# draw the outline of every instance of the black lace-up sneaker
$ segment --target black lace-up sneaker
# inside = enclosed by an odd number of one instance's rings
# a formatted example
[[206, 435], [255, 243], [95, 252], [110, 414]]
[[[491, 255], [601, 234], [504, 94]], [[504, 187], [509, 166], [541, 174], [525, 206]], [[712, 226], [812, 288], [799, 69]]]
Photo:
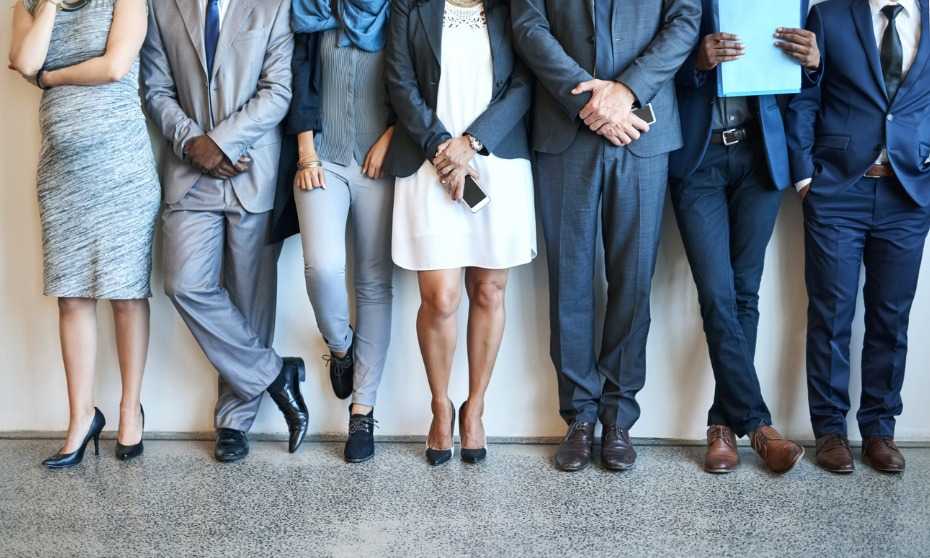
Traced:
[[329, 366], [330, 378], [335, 395], [340, 399], [346, 399], [353, 393], [354, 363], [354, 340], [344, 357], [339, 357], [332, 352], [328, 355], [323, 356], [324, 362]]
[[375, 450], [373, 434], [377, 422], [373, 417], [373, 410], [366, 415], [358, 414], [351, 414], [350, 417], [348, 431], [348, 438], [345, 447], [344, 455], [347, 462], [352, 463], [359, 463], [367, 461], [373, 457]]

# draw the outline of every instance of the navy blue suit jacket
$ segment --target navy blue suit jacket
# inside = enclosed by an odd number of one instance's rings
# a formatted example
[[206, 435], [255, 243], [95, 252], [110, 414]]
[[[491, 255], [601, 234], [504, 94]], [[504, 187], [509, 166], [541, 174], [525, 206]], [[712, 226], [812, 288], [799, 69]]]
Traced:
[[930, 204], [930, 166], [926, 161], [930, 153], [930, 18], [926, 1], [920, 1], [922, 31], [917, 56], [893, 100], [888, 100], [885, 90], [879, 51], [874, 34], [869, 3], [865, 0], [829, 0], [813, 7], [807, 27], [817, 34], [823, 59], [823, 74], [819, 87], [807, 89], [791, 101], [787, 115], [792, 173], [795, 181], [813, 177], [812, 189], [828, 194], [839, 192], [858, 181], [879, 156], [883, 145], [887, 145], [890, 162], [904, 189], [917, 204], [924, 207]]
[[[698, 51], [700, 43], [677, 74], [676, 81], [684, 141], [684, 147], [670, 155], [670, 177], [681, 180], [689, 177], [701, 164], [710, 143], [714, 103], [717, 98], [717, 70], [699, 72], [695, 66]], [[750, 105], [763, 134], [766, 159], [773, 184], [779, 189], [784, 189], [792, 184], [783, 114], [788, 102], [788, 96], [760, 96], [751, 98]], [[703, 0], [701, 29], [700, 38], [718, 31], [715, 19], [715, 0]], [[809, 8], [809, 0], [802, 0], [802, 22], [806, 19]], [[805, 75], [805, 87], [814, 83]]]

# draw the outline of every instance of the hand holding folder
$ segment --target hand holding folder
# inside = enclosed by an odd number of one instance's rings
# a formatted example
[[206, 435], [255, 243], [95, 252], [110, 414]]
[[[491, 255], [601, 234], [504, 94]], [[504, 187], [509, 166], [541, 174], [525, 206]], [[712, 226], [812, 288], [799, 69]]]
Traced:
[[[788, 53], [795, 49], [795, 45], [789, 44], [785, 50], [776, 46], [775, 31], [781, 28], [792, 29], [800, 28], [802, 19], [802, 0], [717, 0], [717, 27], [720, 32], [736, 35], [745, 50], [740, 57], [721, 63], [718, 67], [718, 96], [727, 97], [799, 93], [801, 89], [802, 70], [799, 64], [802, 53], [795, 53], [794, 57]], [[785, 36], [785, 38], [804, 41], [801, 37]]]

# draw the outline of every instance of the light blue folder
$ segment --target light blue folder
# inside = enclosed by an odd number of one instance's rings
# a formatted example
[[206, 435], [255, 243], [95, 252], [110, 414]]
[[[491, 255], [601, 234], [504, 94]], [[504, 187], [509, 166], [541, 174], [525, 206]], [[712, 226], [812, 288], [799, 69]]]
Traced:
[[801, 28], [801, 0], [717, 0], [717, 27], [719, 32], [738, 34], [747, 51], [740, 60], [726, 62], [718, 66], [718, 97], [731, 97], [798, 93], [801, 89], [802, 70], [797, 62], [774, 45], [776, 28], [781, 27]]

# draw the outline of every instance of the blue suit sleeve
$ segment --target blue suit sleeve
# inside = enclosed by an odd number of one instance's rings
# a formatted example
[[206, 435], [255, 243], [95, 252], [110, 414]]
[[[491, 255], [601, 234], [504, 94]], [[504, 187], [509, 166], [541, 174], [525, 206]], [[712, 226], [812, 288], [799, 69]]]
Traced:
[[[821, 107], [821, 91], [820, 76], [817, 82], [805, 88], [789, 102], [786, 117], [786, 121], [788, 133], [788, 145], [792, 176], [792, 180], [796, 183], [806, 179], [813, 178], [814, 173], [813, 148], [816, 137], [816, 129], [818, 117]], [[827, 46], [824, 39], [822, 22], [817, 6], [814, 7], [807, 22], [806, 28], [817, 35], [822, 58], [826, 60]], [[822, 60], [821, 67], [818, 73], [822, 76], [825, 64]]]

